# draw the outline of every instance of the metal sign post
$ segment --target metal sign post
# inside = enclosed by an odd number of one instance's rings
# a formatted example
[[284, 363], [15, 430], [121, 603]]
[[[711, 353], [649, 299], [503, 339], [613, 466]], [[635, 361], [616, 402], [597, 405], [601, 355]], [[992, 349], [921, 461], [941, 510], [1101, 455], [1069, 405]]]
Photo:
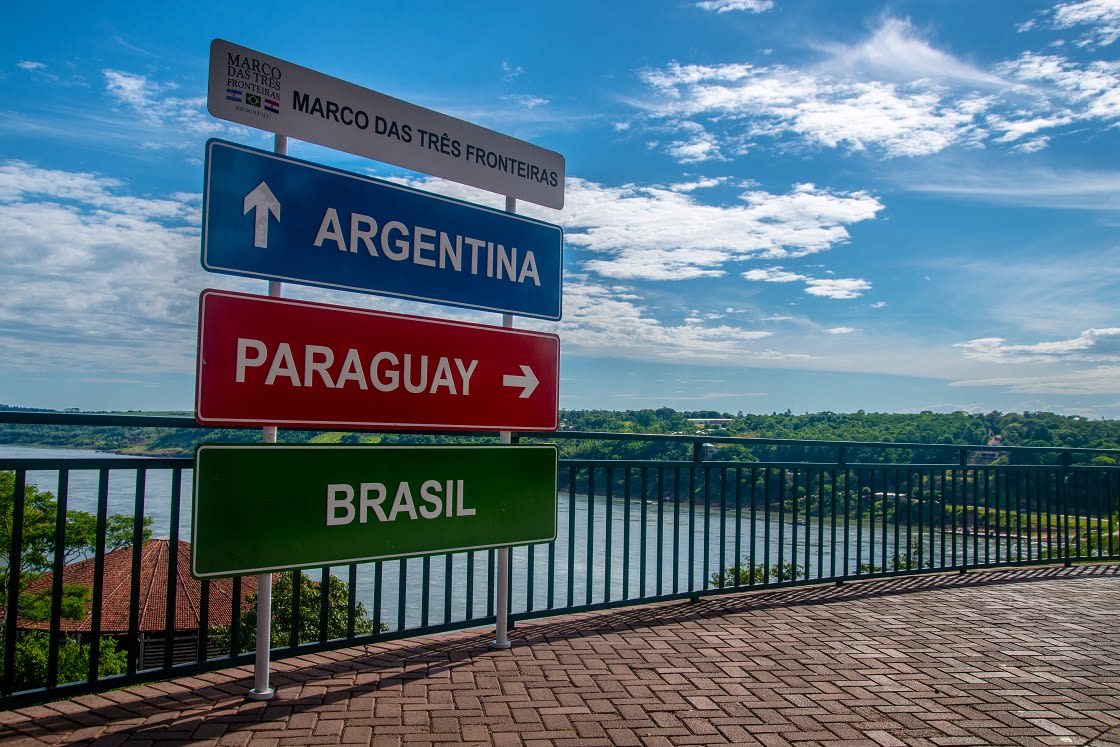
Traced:
[[[508, 649], [513, 646], [508, 637], [509, 591], [509, 546], [504, 546], [497, 549], [496, 612], [496, 618], [495, 639], [490, 647], [496, 649]], [[505, 210], [510, 213], [516, 213], [516, 197], [507, 195], [505, 201]], [[512, 441], [512, 433], [508, 431], [500, 431], [500, 442], [509, 445]], [[503, 314], [503, 328], [513, 328], [513, 318], [511, 314]]]
[[[266, 573], [257, 576], [257, 616], [254, 679], [254, 686], [247, 695], [254, 700], [270, 700], [276, 692], [270, 687], [271, 609], [272, 573]], [[277, 426], [263, 426], [262, 439], [265, 443], [277, 443]], [[274, 152], [283, 155], [287, 153], [287, 137], [277, 133], [274, 138]], [[282, 283], [275, 281], [268, 281], [268, 293], [270, 297], [282, 297]]]

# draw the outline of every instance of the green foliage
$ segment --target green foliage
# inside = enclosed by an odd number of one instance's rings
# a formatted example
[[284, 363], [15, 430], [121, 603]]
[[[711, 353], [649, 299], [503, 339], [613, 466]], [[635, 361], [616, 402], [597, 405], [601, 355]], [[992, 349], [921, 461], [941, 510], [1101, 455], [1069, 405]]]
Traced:
[[[285, 573], [274, 580], [272, 588], [270, 642], [272, 648], [289, 646], [291, 617], [293, 608], [293, 594], [292, 573]], [[314, 642], [320, 639], [321, 586], [302, 573], [296, 572], [299, 581], [298, 643]], [[327, 640], [345, 638], [348, 633], [348, 583], [332, 575], [328, 577], [327, 602]], [[253, 605], [241, 618], [240, 631], [240, 652], [254, 651], [256, 644], [257, 609], [257, 593], [248, 596]], [[354, 633], [359, 635], [373, 632], [373, 622], [360, 602], [355, 605]], [[229, 629], [214, 627], [210, 633], [212, 641], [223, 650], [229, 650]], [[388, 630], [383, 623], [380, 630]]]
[[749, 558], [745, 558], [741, 566], [726, 569], [722, 575], [718, 572], [711, 573], [711, 585], [718, 588], [725, 588], [737, 585], [751, 585], [796, 580], [805, 576], [805, 570], [803, 566], [792, 562], [772, 564], [768, 569], [765, 563], [751, 565]]
[[[63, 584], [61, 604], [61, 618], [71, 620], [80, 620], [85, 618], [92, 603], [92, 588], [83, 585]], [[23, 620], [42, 622], [50, 621], [52, 588], [48, 587], [35, 592], [21, 592], [18, 602], [19, 608], [19, 615]]]
[[[909, 548], [904, 552], [891, 555], [888, 560], [887, 571], [914, 570], [933, 567], [933, 560], [929, 553], [923, 551], [921, 538], [911, 537], [909, 541]], [[871, 563], [861, 563], [857, 571], [862, 574], [883, 572], [884, 567], [875, 565]]]
[[[55, 525], [58, 508], [54, 495], [29, 483], [24, 486], [24, 505], [20, 587], [25, 588], [37, 576], [52, 569], [57, 540]], [[9, 574], [7, 562], [11, 551], [13, 535], [15, 476], [13, 472], [0, 472], [0, 605], [6, 604]], [[69, 563], [93, 553], [96, 547], [96, 515], [72, 509], [67, 511], [65, 537], [62, 549], [64, 563]], [[107, 552], [129, 546], [133, 543], [134, 520], [131, 515], [115, 514], [107, 517], [105, 543]], [[142, 541], [150, 540], [153, 518], [144, 517]]]
[[[809, 413], [733, 414], [713, 411], [678, 411], [667, 408], [633, 410], [565, 410], [560, 413], [560, 430], [611, 433], [671, 434], [904, 444], [893, 448], [853, 448], [846, 454], [849, 462], [942, 462], [948, 450], [921, 448], [922, 444], [983, 446], [998, 434], [1003, 446], [1120, 449], [1120, 420], [1093, 420], [1045, 412], [935, 413], [841, 413], [827, 412]], [[5, 443], [88, 448], [121, 452], [191, 456], [199, 443], [260, 442], [260, 429], [213, 429], [119, 426], [81, 426], [34, 424], [0, 424], [0, 441]], [[587, 440], [560, 440], [561, 457], [628, 459], [690, 459], [690, 444]], [[751, 444], [749, 449], [741, 445], [717, 445], [716, 460], [810, 461], [832, 457], [835, 449], [792, 444]], [[285, 431], [284, 441], [297, 443], [316, 439], [333, 443], [427, 443], [436, 437], [404, 434], [355, 434]], [[1056, 453], [1015, 452], [1011, 457], [996, 455], [988, 460], [1056, 464], [1059, 458]], [[697, 429], [689, 418], [719, 418], [732, 420], [707, 431]], [[1079, 456], [1098, 465], [1116, 464], [1116, 455]], [[481, 440], [474, 437], [461, 437], [466, 442]]]
[[[15, 691], [45, 686], [47, 681], [48, 661], [50, 642], [48, 632], [34, 631], [20, 636], [16, 641], [15, 664]], [[84, 681], [88, 676], [90, 660], [90, 646], [68, 638], [58, 647], [58, 683]], [[119, 649], [117, 641], [110, 637], [102, 637], [99, 644], [98, 675], [104, 677], [122, 673], [127, 668], [127, 652]]]

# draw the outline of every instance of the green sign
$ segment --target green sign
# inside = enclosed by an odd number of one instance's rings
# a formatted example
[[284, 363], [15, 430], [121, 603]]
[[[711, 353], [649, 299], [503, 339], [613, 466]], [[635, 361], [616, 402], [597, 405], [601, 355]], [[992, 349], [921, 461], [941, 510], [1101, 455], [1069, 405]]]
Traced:
[[264, 444], [260, 445], [203, 445], [196, 451], [192, 530], [192, 575], [197, 578], [245, 575], [425, 554], [553, 541], [556, 535], [558, 450], [551, 444], [479, 446], [333, 446]]

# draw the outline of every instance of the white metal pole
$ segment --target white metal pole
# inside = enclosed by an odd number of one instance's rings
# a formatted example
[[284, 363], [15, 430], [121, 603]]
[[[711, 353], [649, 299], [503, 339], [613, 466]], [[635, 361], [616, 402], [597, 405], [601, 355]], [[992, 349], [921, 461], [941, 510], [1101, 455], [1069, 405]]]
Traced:
[[[509, 649], [512, 645], [508, 637], [509, 589], [509, 546], [497, 548], [496, 587], [496, 616], [495, 639], [490, 646], [495, 649]], [[516, 197], [506, 196], [505, 201], [505, 211], [516, 214]], [[500, 442], [509, 445], [512, 441], [512, 433], [508, 431], [500, 431]], [[513, 316], [509, 314], [503, 314], [502, 321], [503, 328], [513, 328]]]
[[[249, 693], [249, 698], [255, 700], [270, 700], [276, 692], [270, 687], [271, 602], [272, 590], [272, 574], [266, 573], [257, 576], [257, 614], [254, 686]], [[287, 153], [287, 136], [276, 134], [274, 140], [274, 152], [283, 155]], [[264, 443], [277, 443], [277, 426], [264, 426], [262, 436]], [[273, 297], [281, 297], [283, 290], [282, 283], [275, 281], [268, 281], [268, 296]]]

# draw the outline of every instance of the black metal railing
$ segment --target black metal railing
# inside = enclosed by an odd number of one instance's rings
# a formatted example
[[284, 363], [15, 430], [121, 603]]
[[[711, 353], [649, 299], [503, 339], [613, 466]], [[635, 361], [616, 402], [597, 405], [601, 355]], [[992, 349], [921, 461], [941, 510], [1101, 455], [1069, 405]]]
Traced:
[[[510, 561], [511, 621], [608, 607], [776, 586], [1031, 563], [1066, 563], [1119, 557], [1120, 468], [1107, 463], [1116, 451], [915, 444], [888, 444], [560, 432], [527, 438], [557, 441], [565, 455], [593, 443], [600, 452], [638, 445], [658, 458], [616, 459], [561, 458], [558, 477], [558, 530], [555, 542], [513, 548]], [[180, 554], [190, 526], [192, 459], [92, 455], [84, 457], [0, 457], [0, 570], [4, 573], [0, 708], [251, 661], [254, 578], [193, 582]], [[273, 656], [495, 623], [495, 550], [483, 550], [276, 574], [274, 585]], [[65, 425], [196, 427], [191, 419], [43, 414], [0, 413], [0, 422], [49, 422]], [[728, 444], [739, 448], [735, 462], [719, 459]]]

